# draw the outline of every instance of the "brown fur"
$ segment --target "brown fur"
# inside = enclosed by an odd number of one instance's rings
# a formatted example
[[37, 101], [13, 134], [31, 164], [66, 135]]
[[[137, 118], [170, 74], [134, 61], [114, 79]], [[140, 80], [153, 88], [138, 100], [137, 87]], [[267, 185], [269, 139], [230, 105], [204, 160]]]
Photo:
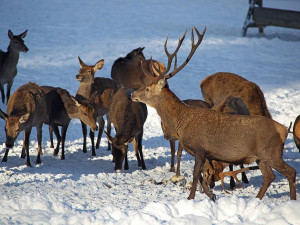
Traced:
[[[290, 199], [296, 199], [296, 187], [295, 183], [296, 171], [290, 166], [285, 163], [282, 158], [282, 154], [284, 143], [288, 133], [287, 128], [269, 118], [262, 116], [231, 115], [213, 111], [214, 110], [189, 107], [182, 103], [168, 87], [164, 77], [157, 82], [145, 88], [141, 88], [132, 94], [132, 100], [143, 102], [155, 108], [163, 124], [168, 124], [172, 136], [176, 137], [186, 151], [195, 157], [195, 164], [193, 178], [193, 183], [189, 199], [193, 199], [195, 195], [198, 180], [200, 179], [204, 164], [207, 159], [237, 164], [251, 164], [256, 160], [265, 180], [257, 196], [261, 200], [272, 181], [276, 178], [271, 168], [275, 169], [282, 174], [288, 179], [290, 187]], [[215, 200], [215, 195], [210, 192], [205, 180], [201, 180], [204, 191], [211, 199]]]
[[[76, 99], [83, 101], [88, 100], [96, 91], [99, 98], [95, 98], [94, 106], [96, 106], [96, 110], [97, 114], [96, 117], [99, 124], [99, 129], [98, 136], [96, 144], [96, 148], [99, 148], [102, 135], [104, 128], [104, 121], [103, 116], [109, 114], [109, 108], [112, 98], [113, 94], [117, 91], [117, 87], [116, 83], [112, 80], [108, 78], [104, 78], [100, 77], [94, 78], [96, 71], [101, 70], [104, 63], [103, 59], [97, 62], [95, 65], [91, 66], [87, 65], [79, 57], [80, 69], [78, 75], [76, 75], [76, 79], [80, 82], [79, 88], [76, 94]], [[83, 152], [86, 153], [87, 151], [86, 146], [87, 126], [82, 122], [83, 140]], [[90, 137], [92, 144], [92, 155], [96, 156], [95, 146], [94, 141], [94, 132], [90, 130]], [[111, 131], [111, 123], [108, 116], [107, 117], [107, 128], [109, 135]], [[110, 150], [110, 143], [108, 143], [108, 150]]]
[[300, 114], [295, 120], [293, 128], [293, 137], [296, 145], [299, 150], [299, 154], [300, 152]]
[[25, 158], [25, 151], [26, 149], [27, 162], [27, 166], [31, 166], [29, 154], [29, 140], [32, 127], [36, 127], [37, 131], [38, 147], [38, 153], [36, 162], [37, 164], [41, 163], [40, 155], [42, 154], [42, 149], [41, 145], [42, 137], [42, 127], [45, 115], [46, 115], [46, 100], [45, 95], [41, 88], [37, 84], [33, 83], [27, 83], [27, 84], [20, 86], [11, 96], [8, 101], [7, 108], [7, 115], [2, 110], [0, 113], [1, 118], [5, 119], [6, 123], [5, 129], [6, 133], [6, 151], [2, 161], [6, 163], [9, 150], [9, 148], [13, 147], [15, 140], [21, 131], [24, 131], [24, 138], [21, 158]]
[[212, 106], [217, 105], [221, 101], [231, 95], [232, 96], [241, 98], [245, 103], [250, 112], [251, 115], [260, 115], [265, 116], [271, 118], [271, 115], [267, 107], [263, 93], [259, 87], [259, 86], [254, 83], [249, 81], [242, 77], [232, 73], [220, 72], [207, 77], [201, 82], [200, 86], [204, 100]]

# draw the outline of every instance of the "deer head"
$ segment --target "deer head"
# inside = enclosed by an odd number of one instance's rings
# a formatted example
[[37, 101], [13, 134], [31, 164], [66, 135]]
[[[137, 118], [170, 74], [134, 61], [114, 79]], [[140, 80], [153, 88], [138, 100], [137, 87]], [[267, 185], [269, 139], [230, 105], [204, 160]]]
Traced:
[[80, 65], [79, 73], [76, 75], [76, 79], [80, 82], [85, 83], [94, 83], [94, 76], [97, 71], [102, 69], [104, 64], [104, 59], [99, 60], [95, 65], [91, 66], [87, 65], [81, 60], [79, 56], [78, 57], [78, 58]]
[[18, 53], [21, 52], [27, 52], [28, 50], [28, 48], [24, 43], [23, 37], [24, 39], [26, 35], [28, 30], [27, 30], [19, 35], [14, 35], [12, 31], [10, 29], [8, 32], [8, 36], [10, 40], [10, 48], [14, 51]]
[[[202, 41], [203, 38], [206, 31], [206, 26], [203, 31], [201, 35], [197, 29], [197, 28], [193, 27], [191, 33], [191, 50], [188, 56], [184, 62], [177, 68], [177, 53], [181, 46], [186, 35], [187, 31], [185, 32], [183, 36], [179, 38], [177, 47], [173, 53], [171, 54], [168, 52], [167, 47], [168, 35], [166, 38], [164, 46], [165, 53], [168, 58], [167, 68], [165, 70], [161, 70], [159, 64], [154, 65], [152, 61], [151, 73], [143, 69], [143, 61], [141, 61], [141, 66], [143, 70], [144, 74], [152, 80], [152, 84], [148, 86], [143, 87], [132, 93], [132, 99], [135, 101], [140, 101], [145, 103], [153, 107], [155, 102], [159, 101], [159, 97], [162, 90], [167, 84], [166, 80], [172, 77], [182, 69], [188, 63], [198, 47]], [[194, 29], [197, 34], [198, 40], [196, 44], [194, 42]], [[169, 72], [174, 58], [175, 58], [174, 67], [173, 71]], [[159, 74], [157, 77], [155, 73]]]

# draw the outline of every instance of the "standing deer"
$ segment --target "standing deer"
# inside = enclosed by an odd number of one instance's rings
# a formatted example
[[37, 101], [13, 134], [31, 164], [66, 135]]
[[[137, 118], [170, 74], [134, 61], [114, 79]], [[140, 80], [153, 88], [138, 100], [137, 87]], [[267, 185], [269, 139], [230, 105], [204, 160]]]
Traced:
[[42, 139], [42, 127], [44, 119], [46, 115], [46, 98], [44, 93], [38, 85], [34, 83], [28, 83], [23, 85], [16, 90], [8, 100], [7, 109], [7, 114], [0, 110], [0, 117], [6, 121], [5, 129], [6, 137], [6, 151], [4, 156], [1, 162], [6, 162], [9, 150], [11, 148], [14, 146], [14, 142], [17, 137], [21, 131], [24, 131], [24, 137], [22, 153], [21, 158], [25, 158], [25, 153], [24, 148], [26, 151], [27, 161], [26, 165], [31, 167], [29, 152], [29, 140], [32, 127], [36, 127], [37, 131], [38, 149], [38, 153], [36, 161], [36, 165], [41, 163], [40, 155], [42, 154], [42, 149], [41, 145]]
[[263, 93], [259, 87], [259, 86], [254, 83], [249, 81], [242, 77], [232, 73], [221, 72], [213, 74], [207, 77], [201, 82], [200, 86], [202, 94], [204, 100], [212, 106], [216, 105], [216, 104], [229, 96], [237, 97], [243, 100], [247, 107], [251, 115], [258, 115], [265, 116], [269, 118], [272, 118], [270, 113], [267, 107], [265, 99]]
[[[101, 70], [104, 64], [104, 60], [102, 59], [92, 66], [87, 65], [78, 57], [80, 65], [79, 73], [76, 75], [76, 79], [81, 83], [76, 94], [75, 98], [80, 101], [85, 101], [91, 98], [91, 97], [96, 91], [100, 97], [101, 101], [94, 102], [96, 109], [96, 118], [99, 124], [99, 131], [97, 140], [96, 144], [96, 148], [99, 148], [102, 135], [104, 127], [104, 121], [103, 117], [106, 113], [107, 117], [107, 130], [110, 135], [111, 129], [111, 123], [108, 116], [109, 109], [111, 102], [113, 94], [117, 91], [117, 85], [112, 79], [99, 77], [94, 78], [95, 74], [98, 70]], [[86, 144], [87, 128], [85, 124], [81, 122], [82, 126], [83, 136], [83, 152], [87, 153]], [[92, 156], [96, 156], [95, 146], [94, 141], [94, 132], [90, 129], [90, 137], [92, 144]], [[110, 143], [108, 143], [108, 150], [110, 150]]]
[[300, 152], [300, 114], [295, 120], [293, 128], [293, 137], [296, 145], [299, 150], [299, 154]]
[[142, 149], [143, 127], [147, 117], [147, 106], [143, 103], [137, 102], [133, 102], [130, 96], [133, 90], [128, 88], [120, 88], [116, 93], [113, 98], [110, 109], [109, 116], [116, 130], [116, 134], [115, 139], [106, 133], [107, 137], [109, 141], [112, 145], [112, 152], [115, 164], [115, 170], [122, 170], [122, 165], [125, 158], [125, 162], [124, 169], [127, 170], [129, 169], [127, 155], [128, 148], [128, 144], [132, 141], [135, 152], [136, 157], [138, 161], [138, 166], [142, 166], [142, 169], [146, 169], [145, 163], [143, 157]]
[[[192, 188], [188, 199], [194, 199], [198, 180], [200, 179], [204, 192], [210, 199], [215, 200], [216, 198], [207, 185], [207, 181], [202, 177], [201, 173], [206, 160], [216, 160], [236, 164], [249, 164], [257, 161], [259, 168], [262, 173], [264, 181], [257, 197], [261, 199], [272, 182], [275, 178], [272, 168], [283, 174], [288, 179], [290, 188], [290, 199], [296, 199], [296, 183], [295, 185], [296, 172], [293, 168], [284, 162], [282, 158], [284, 144], [288, 133], [287, 128], [273, 120], [264, 116], [250, 116], [225, 114], [209, 109], [194, 108], [186, 105], [169, 89], [168, 84], [166, 80], [178, 73], [188, 62], [200, 44], [206, 31], [206, 28], [201, 35], [196, 28], [192, 29], [192, 46], [191, 51], [184, 63], [179, 67], [175, 64], [173, 72], [169, 73], [172, 61], [181, 45], [185, 35], [179, 39], [178, 47], [173, 54], [169, 54], [165, 47], [165, 51], [168, 57], [168, 65], [165, 72], [156, 77], [151, 74], [146, 74], [153, 81], [151, 85], [143, 87], [132, 93], [132, 100], [142, 102], [156, 109], [157, 112], [160, 117], [163, 124], [168, 124], [171, 128], [171, 135], [177, 138], [183, 147], [187, 152], [195, 157]], [[194, 45], [193, 30], [197, 32], [198, 38], [198, 42]]]
[[[53, 130], [55, 134], [57, 139], [57, 144], [52, 155], [56, 156], [58, 154], [59, 150], [60, 143], [62, 143], [62, 150], [60, 159], [65, 159], [64, 151], [66, 134], [71, 119], [75, 118], [79, 119], [86, 124], [91, 128], [93, 132], [97, 130], [97, 127], [95, 119], [95, 109], [91, 104], [87, 103], [80, 102], [70, 95], [68, 91], [64, 89], [56, 87], [46, 86], [42, 86], [41, 88], [46, 95], [47, 109], [47, 113], [45, 118], [44, 123], [49, 125], [49, 129], [50, 137], [51, 147], [53, 147]], [[58, 126], [62, 127], [60, 136]]]
[[6, 101], [7, 104], [10, 96], [10, 92], [14, 79], [17, 74], [17, 66], [20, 52], [27, 52], [28, 50], [27, 46], [24, 43], [23, 37], [24, 39], [27, 33], [27, 30], [19, 35], [14, 35], [10, 29], [8, 32], [8, 36], [10, 40], [10, 43], [8, 47], [7, 52], [2, 52], [4, 51], [0, 50], [0, 87], [2, 99], [3, 104], [5, 101], [4, 85], [7, 84]]
[[[144, 69], [152, 72], [153, 68], [151, 64], [151, 60], [146, 60], [142, 51], [143, 51], [144, 47], [140, 47], [133, 50], [124, 57], [118, 58], [114, 63], [112, 67], [111, 74], [112, 79], [117, 83], [118, 88], [126, 87], [131, 88], [135, 90], [143, 86], [149, 85], [151, 81], [148, 77], [144, 75], [140, 62], [143, 61]], [[165, 66], [161, 63], [153, 59], [153, 65], [162, 69], [160, 70], [165, 70]], [[158, 75], [155, 69], [153, 74]]]

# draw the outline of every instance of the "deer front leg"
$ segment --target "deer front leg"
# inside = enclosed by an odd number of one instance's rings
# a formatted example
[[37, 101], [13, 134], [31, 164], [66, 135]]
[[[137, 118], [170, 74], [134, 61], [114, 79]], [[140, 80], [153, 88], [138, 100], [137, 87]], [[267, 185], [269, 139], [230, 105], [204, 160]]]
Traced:
[[142, 142], [143, 132], [142, 130], [138, 136], [138, 141], [137, 139], [139, 154], [141, 159], [142, 169], [145, 170], [146, 168], [143, 156], [142, 147]]
[[141, 167], [142, 165], [141, 160], [139, 154], [137, 143], [136, 138], [134, 138], [132, 142], [133, 147], [134, 149], [135, 155], [137, 159], [138, 163], [138, 167]]
[[6, 103], [7, 105], [10, 95], [10, 93], [13, 82], [13, 78], [12, 81], [8, 83], [7, 84], [7, 90], [6, 99]]
[[49, 130], [50, 142], [50, 148], [54, 148], [53, 137], [53, 130], [51, 126], [49, 124], [48, 128], [49, 126]]
[[86, 153], [87, 153], [86, 142], [87, 132], [87, 128], [86, 124], [85, 124], [81, 121], [82, 128], [83, 138], [83, 152]]
[[26, 150], [25, 143], [25, 133], [24, 131], [23, 138], [23, 144], [21, 154], [21, 158], [24, 159], [25, 159], [26, 155], [25, 148]]
[[171, 165], [170, 172], [175, 172], [175, 168], [174, 163], [175, 165], [174, 161], [175, 163], [175, 140], [171, 139], [168, 141], [170, 142], [171, 154]]
[[[107, 122], [107, 131], [110, 136], [111, 133], [111, 122], [109, 116], [109, 114], [106, 114]], [[108, 143], [108, 147], [107, 151], [111, 150], [111, 145], [109, 141]]]
[[69, 124], [66, 124], [68, 125], [62, 127], [61, 131], [62, 137], [62, 148], [61, 155], [60, 159], [63, 160], [65, 159], [65, 153], [64, 155], [65, 149], [65, 144], [66, 134], [68, 127]]
[[95, 148], [94, 139], [94, 133], [90, 128], [90, 133], [89, 133], [92, 146], [92, 156], [96, 156]]
[[2, 101], [3, 105], [5, 102], [5, 98], [4, 87], [1, 83], [0, 86], [1, 93]]
[[[99, 125], [99, 129], [97, 139], [96, 146], [96, 148], [97, 150], [100, 146], [100, 144], [104, 128], [105, 122], [103, 118], [104, 117], [100, 117], [99, 122], [98, 120]], [[110, 135], [110, 132], [107, 133]]]
[[4, 155], [2, 159], [2, 162], [7, 162], [8, 152], [9, 152], [9, 148], [6, 148], [5, 154]]
[[54, 148], [53, 155], [56, 156], [57, 156], [59, 152], [59, 148], [61, 141], [61, 136], [59, 132], [58, 126], [54, 125], [49, 125], [53, 128], [51, 128], [53, 131], [55, 135], [57, 140], [57, 144], [55, 150]]
[[183, 147], [180, 143], [180, 141], [178, 145], [177, 158], [177, 167], [176, 176], [179, 177], [180, 175], [180, 164], [182, 153]]
[[29, 140], [31, 132], [32, 127], [31, 129], [31, 127], [27, 129], [24, 132], [25, 138], [24, 136], [25, 143], [25, 147], [27, 159], [26, 165], [30, 167], [31, 167], [30, 159], [29, 150]]
[[202, 160], [201, 157], [197, 154], [195, 154], [195, 162], [193, 174], [193, 180], [191, 189], [190, 194], [188, 198], [188, 200], [193, 199], [194, 199], [197, 186], [198, 180], [200, 179], [201, 171], [202, 168], [201, 167], [201, 164], [203, 168], [204, 162], [203, 158]]
[[41, 163], [41, 159], [40, 155], [42, 155], [43, 154], [42, 149], [42, 127], [43, 123], [40, 124], [36, 127], [37, 131], [38, 148], [38, 153], [36, 161], [36, 164], [40, 164]]

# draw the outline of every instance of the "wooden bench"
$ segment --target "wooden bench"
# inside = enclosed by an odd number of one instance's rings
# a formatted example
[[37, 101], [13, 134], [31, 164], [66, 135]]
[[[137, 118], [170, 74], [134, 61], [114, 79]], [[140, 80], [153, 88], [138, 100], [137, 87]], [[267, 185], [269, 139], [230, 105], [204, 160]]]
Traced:
[[285, 27], [289, 28], [300, 29], [300, 12], [298, 11], [286, 10], [270, 8], [266, 8], [262, 6], [262, 1], [264, 0], [250, 0], [249, 3], [250, 4], [247, 16], [246, 17], [243, 28], [243, 36], [245, 36], [247, 31], [248, 27], [258, 27], [260, 33], [263, 33], [263, 28], [266, 26], [274, 26]]

